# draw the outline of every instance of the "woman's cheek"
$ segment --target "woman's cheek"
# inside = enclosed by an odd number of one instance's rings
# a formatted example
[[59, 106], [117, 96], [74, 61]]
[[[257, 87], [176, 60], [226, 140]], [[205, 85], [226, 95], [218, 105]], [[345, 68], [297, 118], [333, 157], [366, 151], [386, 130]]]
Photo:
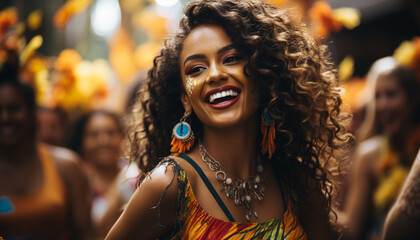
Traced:
[[199, 78], [194, 78], [190, 76], [187, 76], [185, 81], [186, 83], [186, 88], [187, 92], [189, 95], [189, 97], [191, 97], [193, 93], [201, 84], [203, 80]]

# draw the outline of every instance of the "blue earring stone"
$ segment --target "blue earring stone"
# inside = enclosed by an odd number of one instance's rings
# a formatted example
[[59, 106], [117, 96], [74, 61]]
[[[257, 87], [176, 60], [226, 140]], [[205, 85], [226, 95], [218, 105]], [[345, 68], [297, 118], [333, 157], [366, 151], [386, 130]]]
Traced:
[[265, 110], [263, 114], [263, 117], [266, 122], [270, 122], [274, 120], [273, 119], [269, 113], [268, 114], [268, 110]]
[[186, 140], [190, 137], [192, 132], [191, 130], [191, 126], [186, 122], [181, 122], [177, 124], [176, 124], [174, 128], [173, 129], [173, 135], [174, 135], [176, 139], [181, 140]]

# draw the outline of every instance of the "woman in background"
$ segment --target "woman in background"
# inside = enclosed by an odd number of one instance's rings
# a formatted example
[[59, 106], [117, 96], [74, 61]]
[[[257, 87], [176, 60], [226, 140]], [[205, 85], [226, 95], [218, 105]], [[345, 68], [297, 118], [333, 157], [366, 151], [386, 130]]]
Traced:
[[348, 201], [345, 208], [347, 214], [345, 223], [349, 229], [344, 236], [349, 239], [380, 239], [385, 218], [390, 208], [397, 197], [408, 173], [420, 145], [420, 82], [413, 70], [407, 67], [396, 66], [379, 74], [374, 88], [375, 96], [375, 122], [373, 131], [379, 134], [359, 144], [355, 159], [355, 168], [352, 174], [351, 188]]
[[48, 146], [37, 141], [36, 136], [35, 96], [32, 88], [18, 81], [14, 76], [0, 76], [0, 235], [6, 239], [90, 239], [89, 203], [86, 197], [87, 186], [85, 177], [82, 173], [76, 154], [64, 148]]
[[129, 202], [126, 209], [111, 230], [106, 239], [331, 239], [335, 238], [331, 225], [330, 219], [334, 174], [339, 165], [335, 158], [335, 150], [344, 147], [351, 138], [347, 137], [342, 119], [346, 116], [339, 109], [341, 101], [333, 66], [326, 57], [325, 48], [317, 45], [312, 37], [284, 11], [278, 9], [262, 1], [252, 0], [196, 0], [187, 5], [178, 32], [167, 40], [148, 75], [145, 86], [138, 95], [130, 134], [131, 144], [131, 156], [145, 172], [149, 172]]
[[[122, 148], [123, 132], [123, 128], [118, 115], [104, 110], [97, 110], [88, 113], [76, 121], [70, 136], [68, 147], [81, 155], [86, 176], [88, 177], [89, 184], [92, 196], [92, 211], [91, 213], [97, 239], [103, 239], [122, 211], [122, 207], [128, 200], [135, 189], [135, 183], [131, 180], [126, 179], [127, 169], [121, 170], [126, 163], [120, 156]], [[110, 205], [115, 207], [110, 210]]]

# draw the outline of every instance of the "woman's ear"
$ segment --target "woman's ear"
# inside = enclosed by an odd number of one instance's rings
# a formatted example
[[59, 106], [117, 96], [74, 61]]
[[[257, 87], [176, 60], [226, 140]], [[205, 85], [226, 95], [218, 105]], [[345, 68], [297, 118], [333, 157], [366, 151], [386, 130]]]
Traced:
[[187, 95], [188, 94], [182, 93], [181, 100], [182, 103], [186, 112], [190, 112], [191, 114], [192, 110], [192, 107], [190, 101], [190, 100]]

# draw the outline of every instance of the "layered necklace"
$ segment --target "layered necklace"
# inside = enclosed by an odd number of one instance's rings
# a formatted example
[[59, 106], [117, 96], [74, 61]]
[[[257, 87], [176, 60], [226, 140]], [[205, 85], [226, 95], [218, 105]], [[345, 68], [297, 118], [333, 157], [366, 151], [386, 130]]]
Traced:
[[220, 162], [216, 161], [207, 151], [201, 141], [199, 143], [201, 157], [204, 162], [208, 164], [209, 169], [215, 173], [215, 177], [221, 184], [221, 191], [225, 193], [227, 198], [232, 199], [236, 206], [241, 206], [245, 211], [245, 217], [249, 222], [252, 217], [258, 218], [258, 214], [254, 209], [252, 205], [252, 197], [259, 201], [263, 200], [264, 196], [264, 190], [266, 183], [262, 177], [262, 173], [264, 169], [259, 156], [257, 159], [257, 174], [244, 179], [238, 178], [235, 180], [230, 179], [232, 178], [227, 177], [226, 169], [221, 166]]

